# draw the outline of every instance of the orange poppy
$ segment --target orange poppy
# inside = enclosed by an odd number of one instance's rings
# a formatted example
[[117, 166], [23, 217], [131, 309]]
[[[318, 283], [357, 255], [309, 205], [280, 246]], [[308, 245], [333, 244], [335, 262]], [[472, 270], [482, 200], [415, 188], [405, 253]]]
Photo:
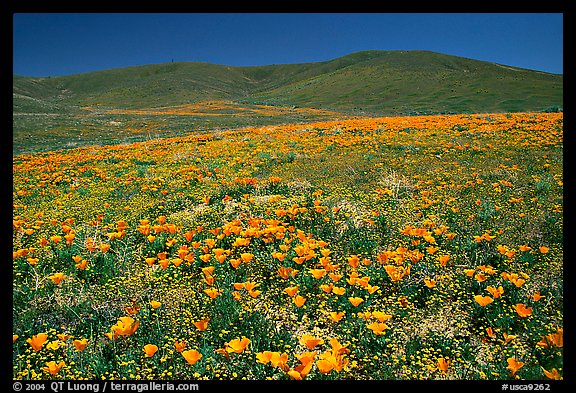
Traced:
[[295, 295], [298, 291], [298, 285], [294, 286], [293, 286], [285, 288], [284, 290], [290, 297], [294, 297]]
[[182, 352], [186, 346], [187, 345], [185, 341], [181, 340], [182, 341], [176, 341], [174, 342], [174, 346], [177, 352], [183, 353]]
[[322, 278], [326, 273], [326, 270], [324, 269], [309, 269], [310, 274], [315, 278], [318, 279]]
[[532, 313], [532, 307], [526, 307], [526, 305], [522, 304], [517, 304], [513, 306], [519, 316], [523, 318], [530, 316]]
[[262, 364], [266, 364], [271, 361], [272, 353], [271, 351], [264, 351], [262, 352], [257, 352], [256, 355], [256, 360], [257, 362]]
[[37, 351], [41, 349], [44, 344], [47, 340], [48, 337], [46, 333], [38, 333], [37, 335], [31, 336], [33, 337], [27, 339], [27, 343], [29, 343], [33, 349], [33, 350]]
[[290, 275], [292, 268], [280, 267], [278, 269], [278, 273], [280, 277], [284, 279], [288, 279]]
[[514, 376], [518, 371], [522, 366], [523, 368], [524, 363], [516, 360], [515, 358], [509, 358], [507, 359], [508, 365], [506, 368], [510, 370], [511, 372], [510, 376]]
[[343, 312], [331, 312], [330, 311], [329, 316], [333, 322], [339, 322], [343, 317], [345, 313], [345, 312], [341, 311]]
[[303, 380], [310, 371], [314, 363], [314, 359], [316, 354], [315, 352], [308, 352], [298, 355], [297, 353], [296, 357], [298, 357], [301, 363], [301, 364], [296, 367], [292, 370], [288, 370], [287, 374], [294, 379], [299, 380]]
[[342, 275], [332, 273], [328, 273], [329, 277], [335, 282], [338, 282], [342, 277]]
[[80, 340], [76, 339], [77, 340], [73, 340], [73, 344], [78, 352], [83, 351], [87, 346], [87, 339], [83, 338], [85, 339]]
[[506, 345], [510, 342], [516, 338], [516, 335], [509, 335], [505, 332], [503, 332], [504, 344]]
[[546, 296], [541, 295], [539, 291], [535, 292], [532, 296], [532, 298], [534, 301], [538, 301], [540, 300], [544, 297]]
[[385, 323], [377, 322], [373, 322], [369, 324], [368, 323], [367, 327], [372, 330], [374, 334], [379, 335], [383, 335], [385, 334], [385, 330], [389, 328], [388, 327]]
[[363, 298], [355, 297], [349, 297], [348, 299], [351, 304], [356, 307], [364, 301], [364, 299]]
[[139, 326], [140, 322], [130, 317], [120, 317], [116, 324], [112, 326], [111, 331], [106, 334], [109, 338], [113, 340], [120, 336], [130, 336], [135, 333], [136, 330]]
[[254, 255], [250, 253], [242, 253], [240, 256], [242, 261], [246, 263], [250, 262], [254, 257]]
[[294, 297], [293, 300], [296, 306], [300, 308], [301, 307], [303, 306], [307, 299], [302, 296], [298, 295]]
[[475, 269], [464, 269], [464, 273], [469, 277], [472, 277], [475, 271]]
[[324, 340], [320, 338], [315, 338], [314, 336], [305, 334], [300, 337], [300, 343], [304, 345], [310, 350], [319, 345], [322, 345], [324, 342]]
[[65, 366], [65, 362], [61, 360], [58, 364], [54, 361], [52, 361], [45, 363], [47, 367], [42, 367], [42, 370], [47, 372], [51, 374], [53, 376], [57, 375], [63, 366]]
[[241, 262], [241, 260], [239, 259], [229, 259], [229, 262], [232, 267], [236, 269], [238, 268]]
[[316, 362], [318, 369], [321, 373], [326, 374], [333, 370], [334, 368], [334, 363], [329, 360], [325, 359], [321, 359]]
[[451, 360], [442, 357], [437, 359], [437, 368], [444, 373], [446, 373], [451, 362]]
[[436, 285], [436, 281], [427, 277], [423, 279], [425, 284], [428, 288], [434, 288]]
[[13, 343], [15, 343], [15, 342], [18, 338], [19, 336], [15, 334], [13, 334]]
[[542, 367], [541, 367], [544, 374], [547, 378], [554, 380], [562, 380], [562, 376], [561, 376], [556, 368], [554, 368], [550, 371], [548, 371]]
[[288, 371], [289, 370], [289, 366], [287, 364], [288, 358], [288, 354], [284, 352], [284, 353], [280, 354], [280, 352], [272, 352], [270, 359], [270, 364], [274, 367], [278, 367], [284, 371]]
[[255, 298], [259, 296], [262, 292], [261, 290], [248, 290], [249, 295], [253, 298]]
[[503, 295], [504, 291], [503, 287], [501, 286], [500, 286], [497, 288], [496, 288], [492, 286], [488, 286], [486, 289], [495, 299], [498, 298], [499, 298]]
[[75, 264], [75, 267], [80, 270], [84, 270], [86, 269], [88, 264], [87, 260], [82, 259], [80, 263]]
[[447, 262], [450, 260], [450, 256], [448, 255], [442, 255], [440, 256], [439, 256], [438, 260], [441, 266], [446, 266]]
[[163, 303], [153, 300], [149, 302], [151, 303], [150, 304], [153, 309], [155, 309], [159, 308], [162, 304]]
[[372, 316], [376, 318], [380, 322], [384, 322], [392, 318], [392, 315], [390, 315], [380, 311], [374, 311], [373, 313], [372, 311]]
[[151, 357], [157, 352], [158, 348], [159, 347], [153, 344], [146, 344], [143, 348], [144, 353], [145, 351], [145, 356], [147, 357]]
[[485, 329], [487, 330], [486, 331], [489, 337], [491, 338], [495, 338], [496, 336], [492, 328], [493, 327], [489, 327]]
[[389, 265], [385, 265], [384, 268], [387, 273], [392, 281], [395, 282], [399, 281], [401, 279], [406, 276], [410, 275], [410, 265], [408, 265], [408, 267]]
[[59, 285], [66, 277], [66, 275], [62, 273], [56, 273], [48, 277], [51, 281], [57, 285]]
[[337, 295], [341, 295], [345, 294], [346, 290], [344, 287], [339, 287], [335, 286], [332, 288], [332, 292]]
[[194, 322], [193, 321], [194, 326], [200, 331], [204, 331], [207, 329], [208, 323], [210, 319], [208, 318], [207, 318]]
[[353, 268], [357, 268], [359, 263], [359, 258], [357, 255], [353, 255], [347, 258], [347, 260], [349, 265]]
[[548, 347], [552, 346], [561, 348], [562, 346], [563, 348], [563, 328], [559, 328], [556, 333], [551, 333], [541, 339], [537, 344], [539, 346], [547, 348]]
[[220, 293], [217, 289], [213, 288], [209, 288], [202, 291], [207, 294], [209, 297], [213, 299], [219, 296], [220, 294]]
[[544, 254], [548, 253], [550, 249], [548, 247], [544, 246], [540, 246], [539, 249], [539, 251], [543, 254]]
[[244, 337], [240, 338], [238, 338], [234, 339], [227, 343], [225, 343], [225, 348], [228, 353], [242, 353], [246, 348], [249, 345], [250, 341], [248, 338]]
[[184, 357], [188, 364], [192, 365], [196, 363], [198, 360], [202, 358], [202, 354], [200, 353], [196, 350], [195, 349], [191, 349], [191, 350], [182, 351], [181, 353], [183, 357]]
[[494, 300], [492, 297], [488, 296], [476, 295], [474, 298], [474, 299], [479, 305], [483, 307], [493, 302]]

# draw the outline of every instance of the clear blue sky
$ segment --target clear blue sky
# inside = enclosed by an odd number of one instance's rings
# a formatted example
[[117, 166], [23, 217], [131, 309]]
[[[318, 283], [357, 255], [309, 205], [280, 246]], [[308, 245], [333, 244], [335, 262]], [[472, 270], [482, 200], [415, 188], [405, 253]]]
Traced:
[[105, 14], [85, 14], [15, 13], [13, 19], [13, 74], [29, 76], [56, 76], [138, 65], [164, 63], [172, 61], [197, 61], [229, 65], [260, 65], [324, 61], [362, 50], [429, 50], [469, 58], [553, 73], [563, 73], [563, 13], [469, 13], [465, 14], [447, 13], [265, 13], [165, 14], [161, 13]]

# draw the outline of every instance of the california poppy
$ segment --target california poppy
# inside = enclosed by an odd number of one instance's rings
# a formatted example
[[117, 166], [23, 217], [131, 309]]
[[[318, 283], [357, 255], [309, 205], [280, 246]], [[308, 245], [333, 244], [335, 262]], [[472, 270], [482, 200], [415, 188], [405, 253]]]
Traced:
[[293, 286], [285, 288], [284, 290], [289, 296], [294, 297], [295, 295], [298, 291], [298, 285], [294, 286]]
[[66, 277], [66, 275], [62, 273], [56, 273], [48, 277], [51, 281], [57, 285], [59, 285]]
[[65, 365], [64, 361], [60, 361], [58, 364], [54, 361], [52, 361], [45, 363], [47, 367], [42, 367], [42, 370], [47, 372], [51, 374], [53, 376], [57, 375], [61, 369]]
[[78, 352], [83, 351], [87, 346], [87, 339], [83, 338], [85, 339], [78, 340], [78, 339], [73, 340], [73, 344]]
[[305, 334], [300, 337], [300, 343], [304, 345], [310, 350], [319, 345], [322, 345], [324, 342], [324, 340], [320, 338], [315, 338], [314, 336]]
[[315, 278], [318, 279], [322, 278], [326, 273], [326, 270], [324, 269], [309, 269], [310, 274]]
[[448, 255], [440, 255], [438, 259], [441, 266], [446, 266], [447, 262], [450, 260], [450, 256]]
[[446, 373], [451, 362], [451, 360], [442, 357], [437, 359], [437, 368], [441, 371], [445, 373]]
[[339, 322], [343, 317], [345, 313], [346, 312], [340, 311], [342, 312], [329, 312], [329, 316], [333, 322]]
[[495, 299], [498, 298], [499, 298], [503, 295], [504, 291], [503, 287], [501, 286], [500, 286], [497, 288], [496, 288], [492, 286], [488, 286], [486, 289]]
[[306, 301], [306, 298], [302, 296], [298, 295], [296, 295], [293, 299], [294, 302], [297, 307], [302, 307]]
[[336, 294], [337, 295], [341, 295], [345, 294], [346, 290], [344, 287], [340, 287], [334, 286], [332, 289], [332, 293]]
[[383, 335], [385, 334], [385, 330], [389, 328], [388, 327], [385, 323], [377, 322], [373, 322], [369, 324], [368, 323], [367, 327], [372, 330], [374, 334], [379, 335]]
[[155, 309], [159, 308], [162, 304], [163, 303], [153, 300], [149, 302], [151, 303], [150, 304], [153, 309]]
[[265, 351], [261, 352], [257, 352], [256, 355], [256, 360], [258, 363], [265, 364], [266, 364], [271, 361], [270, 360], [272, 356], [272, 352], [270, 351]]
[[548, 347], [559, 347], [559, 348], [563, 347], [563, 329], [559, 328], [556, 333], [551, 333], [543, 337], [537, 344], [539, 346], [547, 348]]
[[474, 299], [479, 305], [483, 307], [493, 302], [494, 300], [492, 297], [488, 296], [477, 295], [473, 297], [475, 298]]
[[423, 279], [425, 284], [428, 288], [434, 288], [436, 285], [436, 281], [427, 277]]
[[202, 291], [205, 293], [211, 298], [213, 299], [219, 296], [220, 294], [220, 293], [217, 289], [213, 288], [209, 288]]
[[380, 311], [374, 311], [373, 313], [372, 311], [372, 316], [379, 320], [379, 322], [384, 322], [392, 318], [392, 315], [390, 315]]
[[144, 353], [145, 351], [145, 356], [147, 357], [151, 357], [157, 352], [158, 348], [159, 347], [153, 344], [146, 344], [143, 348]]
[[514, 376], [521, 367], [523, 367], [524, 363], [516, 360], [515, 358], [509, 358], [507, 359], [508, 365], [506, 368], [510, 370], [511, 372], [510, 376]]
[[178, 350], [181, 354], [186, 346], [186, 342], [182, 340], [180, 341], [176, 341], [174, 342], [174, 346], [177, 352]]
[[80, 270], [84, 270], [86, 269], [88, 264], [87, 260], [82, 259], [79, 263], [75, 264], [75, 267]]
[[522, 304], [517, 304], [513, 306], [519, 316], [523, 318], [530, 316], [532, 313], [532, 307], [526, 307], [526, 305]]
[[200, 331], [204, 331], [207, 329], [208, 323], [210, 319], [208, 318], [207, 318], [194, 322], [193, 321], [194, 326]]
[[35, 351], [36, 351], [40, 350], [46, 341], [48, 337], [46, 333], [38, 333], [37, 335], [31, 336], [33, 337], [27, 339], [27, 344], [28, 342]]
[[286, 352], [282, 353], [278, 352], [272, 352], [270, 359], [270, 364], [274, 367], [278, 367], [284, 371], [288, 371], [289, 370], [289, 366], [287, 364], [288, 359], [288, 355]]
[[188, 364], [192, 365], [196, 363], [198, 360], [202, 358], [202, 354], [196, 350], [194, 349], [189, 349], [191, 350], [182, 351], [181, 353], [183, 357], [184, 357]]
[[[299, 366], [295, 367], [293, 371], [297, 372], [302, 379], [310, 372], [311, 368], [314, 363], [315, 355], [316, 357], [316, 352], [303, 352], [305, 353], [295, 355], [299, 360], [301, 364]], [[298, 379], [298, 377], [294, 374], [290, 374], [293, 378]]]
[[130, 317], [126, 316], [124, 317], [120, 317], [116, 324], [111, 327], [111, 331], [105, 335], [112, 340], [114, 340], [119, 336], [130, 336], [135, 333], [136, 330], [139, 326], [140, 322]]
[[318, 369], [321, 373], [326, 374], [330, 372], [334, 367], [334, 363], [329, 360], [325, 359], [321, 359], [316, 362]]
[[246, 348], [249, 345], [250, 341], [248, 338], [244, 337], [240, 338], [238, 338], [234, 339], [229, 342], [225, 343], [225, 348], [228, 353], [242, 353]]
[[365, 300], [363, 298], [355, 297], [349, 297], [348, 299], [351, 304], [356, 307]]
[[562, 380], [562, 376], [561, 376], [556, 368], [554, 368], [550, 371], [548, 371], [542, 367], [541, 368], [545, 376], [550, 379], [555, 380]]
[[247, 263], [251, 261], [254, 257], [255, 256], [251, 253], [242, 253], [240, 256], [242, 261], [245, 263]]

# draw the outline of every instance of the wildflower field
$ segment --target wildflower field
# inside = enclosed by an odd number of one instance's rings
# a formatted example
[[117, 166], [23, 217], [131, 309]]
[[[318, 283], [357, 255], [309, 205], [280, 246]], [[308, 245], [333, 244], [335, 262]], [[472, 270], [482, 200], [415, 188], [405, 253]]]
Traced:
[[121, 145], [80, 148], [15, 156], [13, 163], [13, 379], [209, 379], [301, 379], [312, 380], [359, 379], [396, 380], [445, 379], [534, 380], [563, 378], [563, 113], [512, 113], [496, 114], [364, 118], [228, 130]]

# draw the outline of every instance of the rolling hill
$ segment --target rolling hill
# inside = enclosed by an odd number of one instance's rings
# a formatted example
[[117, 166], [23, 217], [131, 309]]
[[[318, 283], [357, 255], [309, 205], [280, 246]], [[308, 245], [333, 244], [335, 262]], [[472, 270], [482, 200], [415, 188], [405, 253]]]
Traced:
[[175, 135], [222, 127], [226, 128], [364, 115], [370, 116], [441, 113], [470, 113], [540, 111], [563, 106], [563, 76], [425, 51], [362, 51], [325, 62], [260, 66], [231, 66], [203, 63], [172, 63], [138, 66], [65, 76], [41, 78], [17, 76], [13, 77], [13, 131], [14, 153], [26, 152], [96, 143], [140, 140], [145, 137]]

